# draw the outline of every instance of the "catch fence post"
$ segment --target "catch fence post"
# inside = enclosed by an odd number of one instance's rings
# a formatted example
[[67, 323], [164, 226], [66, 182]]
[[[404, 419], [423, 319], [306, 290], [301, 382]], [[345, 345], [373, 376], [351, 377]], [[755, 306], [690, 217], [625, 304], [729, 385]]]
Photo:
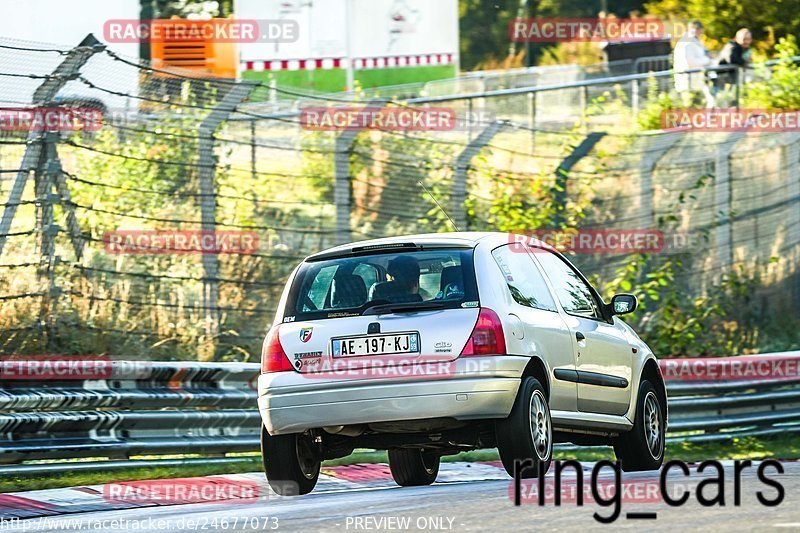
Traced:
[[[105, 50], [105, 46], [96, 39], [93, 35], [89, 34], [79, 45], [66, 53], [64, 59], [34, 92], [31, 104], [35, 107], [43, 107], [51, 104], [60, 90], [70, 81], [77, 78], [81, 69], [89, 60], [92, 56]], [[26, 149], [6, 203], [0, 223], [0, 257], [2, 252], [18, 206], [31, 173], [37, 169], [44, 150], [46, 132], [30, 130], [26, 142]]]
[[668, 151], [683, 137], [684, 133], [680, 132], [659, 132], [651, 135], [643, 136], [644, 142], [641, 150], [642, 156], [639, 163], [640, 182], [639, 187], [639, 211], [641, 219], [647, 228], [655, 228], [656, 224], [653, 175], [658, 164]]
[[455, 162], [455, 168], [451, 202], [451, 209], [453, 213], [454, 222], [461, 231], [468, 231], [468, 223], [465, 203], [467, 196], [467, 179], [471, 161], [491, 140], [507, 123], [506, 121], [494, 121], [484, 128], [457, 156]]
[[[215, 144], [215, 133], [219, 127], [245, 98], [251, 93], [258, 84], [254, 82], [240, 82], [232, 87], [216, 104], [211, 112], [204, 118], [199, 127], [198, 154], [198, 170], [200, 197], [201, 227], [203, 234], [209, 233], [214, 234], [216, 229], [216, 185], [215, 181], [216, 159], [214, 152]], [[203, 277], [203, 305], [205, 317], [205, 341], [201, 351], [201, 360], [214, 360], [219, 333], [220, 319], [218, 304], [219, 294], [219, 270], [218, 255], [212, 250], [202, 250]]]
[[560, 229], [566, 222], [564, 214], [566, 207], [568, 196], [567, 192], [569, 173], [574, 166], [593, 149], [593, 147], [607, 134], [604, 132], [592, 132], [587, 135], [558, 166], [555, 171], [555, 180], [552, 192], [554, 207], [554, 229]]
[[716, 223], [715, 240], [716, 262], [722, 268], [729, 268], [734, 264], [733, 235], [733, 215], [732, 211], [733, 199], [731, 184], [730, 157], [737, 143], [747, 135], [743, 132], [732, 133], [729, 138], [717, 146], [715, 161], [714, 186], [714, 210], [717, 217]]
[[[334, 195], [335, 217], [335, 232], [334, 236], [336, 244], [345, 244], [352, 241], [350, 223], [351, 207], [352, 181], [350, 173], [350, 160], [354, 143], [361, 130], [356, 128], [343, 130], [336, 138], [334, 150]], [[381, 109], [387, 104], [385, 99], [369, 101], [365, 106], [372, 110]]]

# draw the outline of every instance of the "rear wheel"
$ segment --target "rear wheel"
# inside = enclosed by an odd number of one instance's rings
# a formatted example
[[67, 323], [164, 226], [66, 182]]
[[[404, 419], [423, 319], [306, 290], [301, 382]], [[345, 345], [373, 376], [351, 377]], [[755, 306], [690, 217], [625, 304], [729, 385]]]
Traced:
[[319, 477], [321, 462], [319, 447], [314, 441], [312, 432], [294, 434], [271, 436], [262, 424], [261, 437], [262, 460], [267, 479], [272, 489], [279, 495], [302, 495], [311, 492], [315, 486]]
[[540, 470], [546, 473], [551, 463], [553, 442], [551, 416], [545, 391], [540, 382], [532, 377], [527, 377], [522, 382], [510, 415], [505, 419], [496, 422], [496, 433], [499, 454], [504, 467], [510, 476], [514, 477], [514, 463], [518, 460], [532, 459], [534, 465], [522, 471], [521, 478], [537, 478]]
[[657, 470], [663, 462], [665, 445], [665, 435], [664, 412], [661, 400], [654, 387], [648, 380], [642, 380], [638, 394], [634, 425], [631, 431], [621, 435], [614, 440], [614, 449], [623, 471], [634, 471]]
[[396, 483], [401, 486], [414, 486], [429, 485], [434, 482], [438, 474], [440, 463], [440, 456], [429, 452], [424, 452], [420, 449], [389, 449], [388, 456], [391, 473]]

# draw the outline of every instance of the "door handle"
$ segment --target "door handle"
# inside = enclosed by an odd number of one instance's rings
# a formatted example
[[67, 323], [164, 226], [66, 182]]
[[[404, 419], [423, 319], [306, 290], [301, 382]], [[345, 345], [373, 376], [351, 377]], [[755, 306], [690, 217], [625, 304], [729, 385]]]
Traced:
[[584, 334], [580, 332], [576, 332], [576, 338], [578, 342], [586, 340]]

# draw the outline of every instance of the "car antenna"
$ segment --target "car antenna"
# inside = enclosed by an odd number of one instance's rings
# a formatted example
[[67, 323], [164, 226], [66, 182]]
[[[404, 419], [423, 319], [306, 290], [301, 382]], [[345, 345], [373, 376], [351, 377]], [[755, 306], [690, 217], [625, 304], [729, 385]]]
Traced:
[[421, 180], [417, 182], [423, 190], [428, 194], [442, 213], [443, 213], [457, 233], [461, 231], [457, 225], [426, 186], [425, 186]]

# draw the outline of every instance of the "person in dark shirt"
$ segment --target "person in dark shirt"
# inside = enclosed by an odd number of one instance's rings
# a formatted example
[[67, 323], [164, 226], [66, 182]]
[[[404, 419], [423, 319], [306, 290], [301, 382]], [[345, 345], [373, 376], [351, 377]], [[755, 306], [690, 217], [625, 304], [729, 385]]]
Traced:
[[420, 293], [420, 267], [418, 262], [413, 256], [405, 255], [400, 255], [388, 262], [387, 271], [392, 279], [388, 281], [376, 283], [372, 291], [371, 301], [385, 300], [390, 303], [407, 303], [424, 301]]
[[398, 287], [408, 294], [419, 294], [420, 269], [419, 264], [415, 258], [407, 255], [400, 255], [390, 261], [387, 268], [388, 273], [392, 276], [394, 281]]
[[[752, 42], [752, 35], [749, 29], [745, 28], [740, 28], [736, 34], [735, 39], [729, 41], [723, 48], [718, 57], [718, 65], [733, 65], [743, 68], [747, 67], [750, 61], [750, 53], [749, 49]], [[717, 79], [717, 85], [719, 89], [724, 89], [726, 85], [732, 85], [736, 84], [740, 69], [728, 71], [719, 71]]]

